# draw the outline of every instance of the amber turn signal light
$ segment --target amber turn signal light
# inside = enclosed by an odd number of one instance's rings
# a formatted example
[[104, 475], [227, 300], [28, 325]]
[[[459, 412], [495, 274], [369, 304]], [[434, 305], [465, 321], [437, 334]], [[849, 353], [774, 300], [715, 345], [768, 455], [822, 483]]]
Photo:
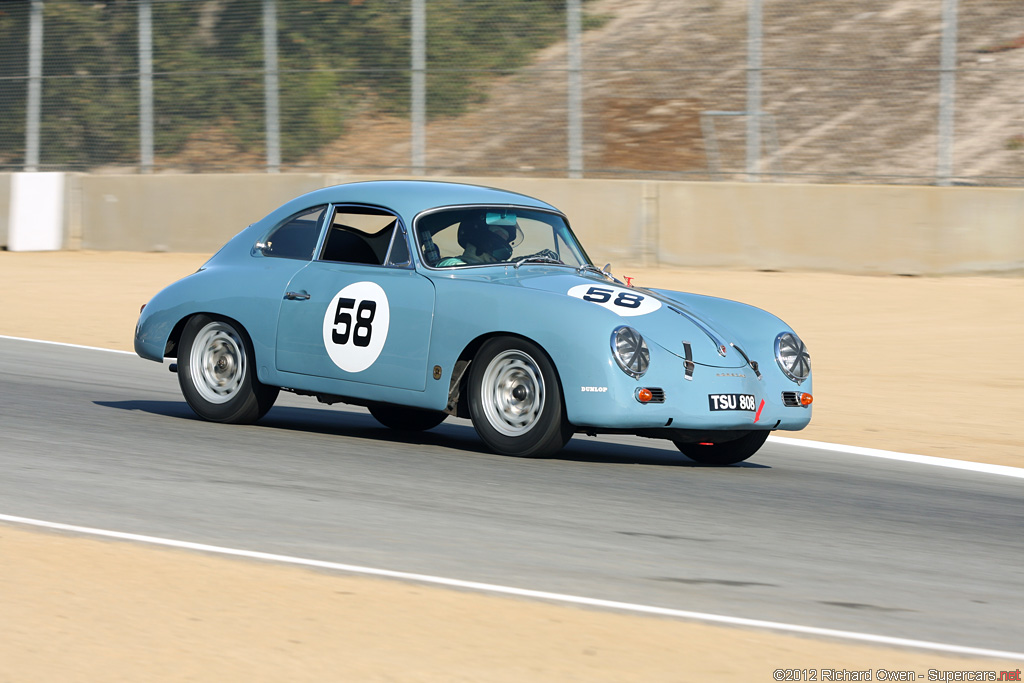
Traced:
[[800, 403], [803, 406], [809, 406], [813, 401], [813, 396], [808, 393], [801, 393], [799, 397]]
[[641, 388], [636, 392], [636, 397], [639, 402], [644, 403], [651, 401], [653, 397], [653, 394], [650, 389], [646, 388]]

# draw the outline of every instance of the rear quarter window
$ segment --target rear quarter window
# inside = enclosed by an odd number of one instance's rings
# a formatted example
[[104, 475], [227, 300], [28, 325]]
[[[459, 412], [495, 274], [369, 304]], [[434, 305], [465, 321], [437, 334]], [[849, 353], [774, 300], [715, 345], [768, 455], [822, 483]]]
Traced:
[[267, 237], [261, 250], [264, 255], [270, 257], [286, 258], [308, 260], [312, 258], [320, 233], [320, 223], [326, 209], [324, 205], [301, 212], [287, 219], [273, 230]]

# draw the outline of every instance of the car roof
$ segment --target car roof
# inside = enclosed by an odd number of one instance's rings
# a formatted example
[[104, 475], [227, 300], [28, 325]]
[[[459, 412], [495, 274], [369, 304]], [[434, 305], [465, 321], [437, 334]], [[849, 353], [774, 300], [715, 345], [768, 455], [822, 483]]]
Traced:
[[417, 180], [382, 180], [349, 183], [322, 188], [305, 194], [286, 203], [267, 217], [277, 221], [314, 205], [334, 203], [357, 203], [385, 207], [398, 213], [408, 225], [415, 216], [425, 210], [445, 206], [485, 204], [525, 206], [557, 211], [552, 205], [529, 196], [496, 188], [452, 182]]

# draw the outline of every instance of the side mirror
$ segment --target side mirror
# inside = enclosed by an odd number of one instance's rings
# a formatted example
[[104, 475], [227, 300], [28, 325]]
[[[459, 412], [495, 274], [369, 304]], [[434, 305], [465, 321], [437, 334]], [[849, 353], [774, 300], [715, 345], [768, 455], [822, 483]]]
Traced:
[[[614, 282], [621, 284], [625, 284], [613, 275], [611, 271], [611, 263], [606, 263], [601, 272], [605, 276]], [[633, 286], [630, 284], [626, 283], [626, 286]]]

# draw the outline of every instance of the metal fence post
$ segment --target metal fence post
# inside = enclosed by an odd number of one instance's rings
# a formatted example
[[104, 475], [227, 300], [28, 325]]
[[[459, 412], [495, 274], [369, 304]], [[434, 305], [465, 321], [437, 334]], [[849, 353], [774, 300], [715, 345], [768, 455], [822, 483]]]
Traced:
[[411, 162], [413, 175], [421, 175], [425, 174], [426, 101], [426, 17], [425, 0], [412, 0], [411, 10], [412, 14], [411, 37]]
[[25, 171], [38, 171], [40, 148], [40, 124], [42, 84], [43, 34], [43, 0], [32, 0], [31, 5], [29, 36], [28, 81], [26, 125]]
[[584, 164], [582, 123], [583, 119], [582, 106], [582, 81], [581, 0], [567, 0], [568, 83], [567, 87], [568, 113], [568, 166], [570, 178], [582, 178]]
[[762, 0], [748, 0], [748, 35], [747, 74], [747, 103], [746, 107], [747, 119], [746, 162], [747, 181], [757, 182], [760, 180], [761, 132], [762, 21]]
[[275, 174], [280, 171], [281, 158], [279, 101], [279, 74], [277, 44], [276, 0], [263, 0], [263, 33], [265, 69], [265, 108], [267, 171]]
[[947, 186], [951, 184], [953, 161], [954, 120], [955, 106], [956, 60], [958, 16], [957, 0], [943, 0], [942, 11], [942, 26], [940, 94], [939, 101], [937, 165], [937, 181], [939, 186]]
[[152, 173], [154, 162], [154, 134], [152, 32], [152, 11], [151, 0], [141, 0], [138, 11], [139, 33], [140, 108], [139, 112], [140, 128], [140, 166], [143, 173]]

